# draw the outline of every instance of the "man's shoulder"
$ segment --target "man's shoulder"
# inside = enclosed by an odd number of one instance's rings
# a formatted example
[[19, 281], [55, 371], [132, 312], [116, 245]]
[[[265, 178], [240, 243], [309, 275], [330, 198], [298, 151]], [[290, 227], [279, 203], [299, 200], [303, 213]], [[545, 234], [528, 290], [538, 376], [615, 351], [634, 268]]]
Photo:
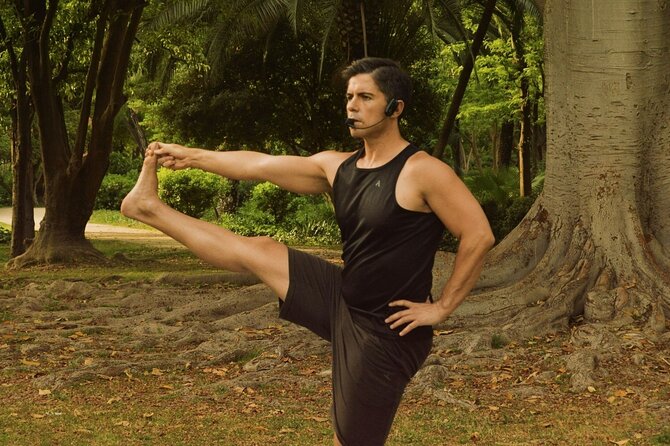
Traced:
[[321, 165], [325, 168], [330, 168], [339, 166], [343, 162], [357, 152], [343, 152], [332, 150], [325, 150], [317, 153], [309, 157]]
[[418, 151], [408, 159], [404, 173], [411, 184], [413, 184], [424, 194], [430, 190], [443, 188], [457, 177], [454, 171], [448, 164], [424, 151]]
[[417, 173], [423, 172], [425, 175], [425, 169], [428, 169], [432, 171], [437, 170], [450, 169], [450, 167], [444, 162], [419, 148], [407, 161], [407, 167]]

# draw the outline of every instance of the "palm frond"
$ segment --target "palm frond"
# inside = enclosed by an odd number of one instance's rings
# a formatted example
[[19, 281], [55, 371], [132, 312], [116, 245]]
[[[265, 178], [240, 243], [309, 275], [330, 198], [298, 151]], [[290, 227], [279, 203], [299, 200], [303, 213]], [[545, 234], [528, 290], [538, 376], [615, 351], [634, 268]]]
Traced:
[[289, 22], [293, 29], [295, 35], [297, 36], [298, 26], [303, 19], [305, 13], [306, 5], [306, 0], [285, 0], [286, 4], [286, 12]]
[[169, 26], [173, 26], [178, 23], [182, 23], [196, 16], [206, 9], [209, 4], [210, 0], [180, 0], [170, 4], [164, 9], [160, 11], [156, 17], [143, 25], [144, 28], [150, 31], [154, 31]]
[[340, 7], [341, 1], [336, 1], [334, 2], [329, 2], [322, 8], [325, 27], [321, 42], [321, 52], [317, 77], [320, 82], [322, 77], [326, 51], [326, 46], [332, 29], [336, 20], [337, 13]]
[[463, 25], [460, 2], [457, 0], [437, 0], [440, 7], [441, 11], [445, 13], [447, 18], [447, 22], [450, 27], [445, 26], [445, 21], [441, 22], [441, 28], [446, 32], [448, 28], [456, 30], [459, 38], [467, 42], [469, 33], [466, 30]]
[[535, 0], [512, 0], [516, 5], [516, 7], [528, 14], [529, 14], [538, 20], [541, 24], [543, 16], [542, 13]]

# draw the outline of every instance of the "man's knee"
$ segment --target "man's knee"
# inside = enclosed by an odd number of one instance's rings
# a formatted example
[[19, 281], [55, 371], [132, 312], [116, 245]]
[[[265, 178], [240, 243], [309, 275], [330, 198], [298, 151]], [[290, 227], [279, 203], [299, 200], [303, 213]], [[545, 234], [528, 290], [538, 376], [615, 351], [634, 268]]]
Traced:
[[248, 243], [249, 252], [255, 255], [266, 253], [271, 254], [275, 254], [278, 250], [282, 250], [286, 247], [282, 243], [278, 242], [270, 237], [266, 236], [257, 236], [253, 237], [250, 237], [247, 239]]
[[288, 292], [289, 274], [288, 248], [284, 245], [276, 241], [269, 237], [252, 237], [246, 239], [241, 247], [241, 265], [244, 270], [255, 275], [267, 285], [283, 300]]

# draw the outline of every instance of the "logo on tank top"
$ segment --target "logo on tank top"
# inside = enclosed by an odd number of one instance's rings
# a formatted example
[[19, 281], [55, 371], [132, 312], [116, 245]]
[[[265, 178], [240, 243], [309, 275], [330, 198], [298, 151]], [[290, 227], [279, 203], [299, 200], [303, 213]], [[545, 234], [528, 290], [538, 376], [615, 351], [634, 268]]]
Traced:
[[381, 180], [377, 180], [377, 181], [374, 185], [375, 187], [380, 188], [381, 188]]

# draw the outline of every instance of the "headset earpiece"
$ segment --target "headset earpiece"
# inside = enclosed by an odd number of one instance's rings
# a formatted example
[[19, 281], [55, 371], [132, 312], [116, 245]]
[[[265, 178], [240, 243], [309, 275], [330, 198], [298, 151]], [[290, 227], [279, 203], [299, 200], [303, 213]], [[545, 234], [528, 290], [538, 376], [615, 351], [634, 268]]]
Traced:
[[388, 103], [385, 109], [385, 115], [390, 117], [396, 111], [398, 103], [398, 101], [396, 98], [392, 98]]

